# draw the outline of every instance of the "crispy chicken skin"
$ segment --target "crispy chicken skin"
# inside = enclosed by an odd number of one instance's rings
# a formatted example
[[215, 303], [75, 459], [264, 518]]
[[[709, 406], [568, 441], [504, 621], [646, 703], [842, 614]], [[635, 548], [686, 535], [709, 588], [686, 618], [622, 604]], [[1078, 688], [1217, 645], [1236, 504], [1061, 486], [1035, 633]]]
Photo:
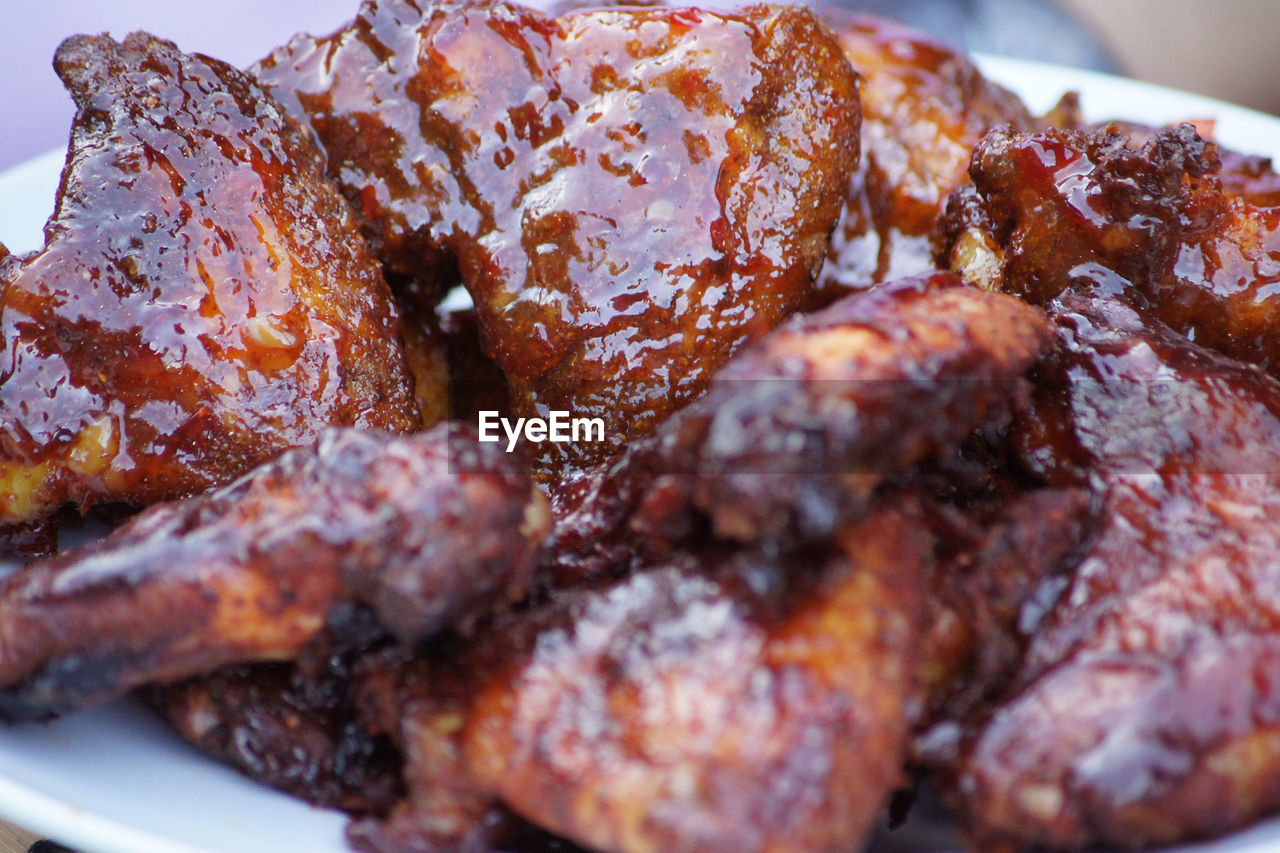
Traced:
[[0, 521], [11, 525], [40, 520], [70, 501], [82, 508], [106, 500], [145, 504], [225, 483], [289, 447], [308, 444], [329, 423], [405, 431], [418, 426], [391, 296], [345, 202], [323, 175], [322, 156], [306, 134], [250, 77], [216, 60], [182, 54], [171, 44], [139, 32], [119, 44], [106, 37], [74, 36], [59, 47], [54, 65], [78, 106], [56, 208], [41, 251], [0, 260]]
[[355, 601], [371, 606], [383, 626], [405, 642], [412, 642], [526, 590], [534, 553], [549, 523], [545, 501], [519, 466], [493, 445], [476, 443], [474, 433], [444, 425], [403, 439], [349, 428], [327, 431], [314, 447], [294, 450], [229, 485], [195, 497], [150, 508], [102, 541], [28, 566], [0, 583], [0, 714], [12, 718], [39, 717], [115, 696], [143, 683], [173, 680], [238, 663], [292, 658], [317, 635], [336, 606]]
[[[369, 850], [430, 849], [410, 842], [424, 835], [447, 847], [495, 798], [520, 815], [588, 847], [617, 851], [800, 851], [853, 849], [862, 839], [890, 789], [899, 779], [910, 704], [920, 580], [928, 553], [928, 533], [909, 515], [886, 509], [841, 532], [828, 549], [788, 561], [749, 552], [676, 559], [623, 580], [561, 592], [550, 603], [492, 631], [465, 649], [442, 648], [400, 700], [410, 799], [386, 824], [358, 826], [356, 843]], [[430, 837], [442, 829], [456, 837]]]
[[1280, 300], [1275, 293], [1280, 271], [1273, 258], [1280, 252], [1280, 208], [1258, 207], [1252, 201], [1267, 201], [1262, 174], [1250, 179], [1236, 162], [1224, 190], [1216, 148], [1202, 140], [1188, 124], [1152, 135], [1139, 147], [1132, 147], [1121, 134], [1056, 130], [1030, 134], [999, 130], [987, 135], [975, 151], [971, 169], [974, 187], [957, 195], [947, 213], [953, 237], [952, 264], [970, 279], [1044, 304], [1068, 286], [1090, 286], [1124, 294], [1137, 304], [1147, 306], [1160, 320], [1204, 345], [1275, 372], [1280, 368]]
[[862, 156], [818, 286], [824, 297], [933, 269], [934, 239], [949, 194], [966, 181], [972, 148], [989, 129], [1003, 124], [1030, 130], [1035, 123], [1017, 96], [986, 79], [968, 57], [949, 44], [893, 21], [827, 8], [822, 17], [832, 28], [850, 62], [861, 76]]
[[1052, 338], [1041, 312], [1017, 300], [966, 287], [948, 273], [937, 273], [849, 296], [816, 313], [799, 316], [744, 349], [715, 377], [706, 396], [663, 423], [655, 434], [630, 446], [612, 465], [584, 479], [561, 496], [547, 556], [559, 578], [594, 574], [635, 559], [659, 559], [705, 528], [723, 540], [791, 548], [825, 541], [840, 527], [867, 510], [874, 489], [887, 477], [956, 447], [978, 428], [1003, 425], [1029, 388], [1023, 376]]
[[[404, 796], [400, 755], [389, 737], [373, 732], [360, 718], [354, 696], [353, 667], [383, 636], [372, 620], [340, 611], [330, 617], [325, 637], [307, 647], [298, 661], [243, 665], [147, 690], [147, 700], [187, 740], [204, 753], [239, 770], [248, 777], [321, 806], [356, 813], [386, 813]], [[361, 623], [353, 633], [351, 623]]]
[[1238, 197], [1249, 205], [1262, 208], [1280, 207], [1280, 173], [1276, 172], [1271, 158], [1246, 154], [1219, 146], [1220, 174], [1224, 193], [1230, 197]]
[[[927, 516], [938, 550], [926, 579], [926, 618], [917, 674], [925, 710], [920, 725], [922, 729], [937, 721], [963, 718], [979, 707], [993, 692], [1007, 684], [1022, 660], [1027, 630], [1078, 566], [1082, 551], [1094, 534], [1096, 510], [1085, 487], [1039, 488], [1020, 487], [996, 498], [957, 503], [926, 503]], [[928, 751], [927, 738], [915, 748]]]
[[931, 732], [934, 757], [950, 767], [951, 795], [982, 849], [1154, 845], [1225, 832], [1280, 806], [1280, 706], [1273, 687], [1280, 675], [1280, 598], [1276, 590], [1280, 532], [1280, 385], [1259, 370], [1202, 348], [1113, 297], [1087, 297], [1068, 291], [1052, 305], [1062, 347], [1042, 367], [1032, 408], [1018, 431], [1027, 463], [1051, 483], [1092, 483], [1102, 501], [1097, 527], [1074, 573], [1054, 580], [1040, 595], [1041, 611], [1022, 621], [1028, 647], [1020, 668], [989, 714]]
[[[1188, 119], [1186, 123], [1191, 124], [1203, 139], [1215, 142], [1218, 159], [1220, 163], [1219, 176], [1223, 191], [1229, 197], [1237, 197], [1256, 207], [1280, 207], [1280, 175], [1276, 172], [1271, 158], [1239, 152], [1222, 146], [1215, 141], [1216, 121], [1207, 119]], [[1072, 121], [1068, 114], [1060, 123], [1048, 122], [1046, 126], [1075, 129], [1089, 133], [1107, 132], [1125, 136], [1128, 148], [1139, 149], [1153, 137], [1176, 128], [1180, 122], [1162, 126], [1155, 126], [1124, 120], [1087, 123], [1080, 120]]]
[[354, 24], [326, 39], [299, 37], [257, 66], [257, 75], [284, 103], [310, 119], [329, 153], [330, 171], [371, 222], [376, 248], [402, 272], [438, 248], [455, 257], [463, 281], [474, 297], [487, 348], [507, 374], [519, 416], [558, 410], [604, 419], [606, 441], [540, 444], [539, 470], [549, 473], [602, 460], [697, 394], [740, 342], [771, 327], [808, 300], [857, 157], [859, 115], [855, 77], [834, 41], [808, 10], [753, 5], [728, 14], [688, 9], [617, 8], [567, 12], [558, 18], [501, 2], [411, 4], [402, 0], [367, 1]]

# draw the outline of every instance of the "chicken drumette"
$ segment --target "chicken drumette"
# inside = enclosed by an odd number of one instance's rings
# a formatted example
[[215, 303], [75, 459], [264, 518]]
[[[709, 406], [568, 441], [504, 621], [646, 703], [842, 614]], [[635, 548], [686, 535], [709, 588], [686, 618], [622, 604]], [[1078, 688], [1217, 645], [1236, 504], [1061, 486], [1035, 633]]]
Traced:
[[222, 484], [291, 446], [310, 444], [329, 423], [406, 430], [419, 426], [391, 296], [345, 202], [324, 176], [321, 155], [307, 135], [249, 76], [213, 59], [182, 54], [170, 43], [137, 33], [121, 44], [104, 37], [74, 37], [59, 47], [54, 64], [78, 107], [55, 214], [46, 227], [46, 247], [29, 255], [0, 257], [0, 525], [38, 522], [62, 506], [117, 501], [140, 505]]
[[358, 602], [370, 607], [383, 627], [404, 642], [412, 642], [525, 592], [535, 552], [549, 524], [545, 500], [514, 460], [492, 444], [477, 444], [474, 434], [442, 424], [427, 432], [399, 438], [376, 432], [334, 428], [313, 447], [293, 450], [227, 486], [184, 500], [152, 507], [98, 543], [26, 566], [0, 583], [0, 716], [38, 717], [115, 696], [144, 683], [173, 680], [242, 662], [291, 659], [321, 632], [336, 607]]
[[854, 75], [834, 41], [808, 10], [754, 5], [733, 13], [628, 7], [567, 12], [557, 18], [502, 2], [385, 2], [365, 3], [355, 23], [327, 39], [300, 37], [258, 65], [256, 74], [284, 102], [310, 121], [327, 149], [331, 173], [368, 218], [375, 247], [400, 276], [437, 271], [443, 255], [453, 259], [476, 304], [486, 344], [509, 378], [518, 415], [560, 410], [604, 419], [606, 441], [541, 444], [541, 471], [552, 472], [602, 459], [702, 391], [710, 375], [745, 337], [765, 331], [808, 300], [857, 157], [859, 111]]

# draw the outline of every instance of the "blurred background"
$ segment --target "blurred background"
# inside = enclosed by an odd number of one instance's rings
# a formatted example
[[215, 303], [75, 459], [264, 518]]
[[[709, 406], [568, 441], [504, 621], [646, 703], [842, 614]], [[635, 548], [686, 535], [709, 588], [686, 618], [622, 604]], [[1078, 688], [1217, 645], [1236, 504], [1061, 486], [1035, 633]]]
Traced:
[[[919, 0], [815, 0], [824, 3], [859, 7], [899, 18], [978, 51], [1115, 72], [1219, 98], [1269, 112], [1280, 113], [1280, 88], [1272, 83], [1280, 74], [1280, 51], [1273, 46], [1280, 29], [1280, 4], [1272, 0]], [[298, 31], [329, 33], [353, 16], [359, 0], [220, 0], [216, 4], [177, 0], [2, 0], [8, 41], [0, 59], [0, 171], [47, 150], [65, 146], [72, 113], [71, 104], [51, 69], [51, 55], [62, 38], [76, 32], [124, 34], [142, 28], [173, 40], [184, 50], [207, 53], [241, 66], [250, 64]]]
[[219, 0], [213, 3], [184, 0], [0, 0], [4, 30], [8, 33], [6, 47], [0, 54], [0, 171], [49, 149], [65, 147], [74, 111], [69, 98], [52, 69], [52, 55], [63, 38], [76, 33], [110, 33], [119, 39], [133, 30], [144, 29], [177, 43], [182, 50], [208, 54], [241, 67], [248, 66], [300, 31], [322, 34], [333, 32], [354, 16], [360, 0]]

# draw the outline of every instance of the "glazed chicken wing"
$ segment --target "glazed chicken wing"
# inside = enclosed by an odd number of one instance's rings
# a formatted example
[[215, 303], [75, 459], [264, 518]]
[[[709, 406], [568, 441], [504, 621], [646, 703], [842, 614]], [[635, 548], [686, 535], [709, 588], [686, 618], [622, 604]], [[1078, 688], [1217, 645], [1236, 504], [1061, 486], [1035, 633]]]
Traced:
[[1280, 678], [1280, 562], [1280, 385], [1259, 370], [1204, 349], [1113, 297], [1087, 297], [1067, 291], [1051, 306], [1060, 337], [1059, 353], [1041, 367], [1032, 409], [1018, 430], [1027, 463], [1051, 483], [1091, 483], [1102, 501], [1095, 530], [1073, 573], [1053, 578], [1020, 616], [1027, 646], [1021, 665], [988, 714], [935, 728], [928, 737], [936, 759], [950, 767], [952, 796], [982, 846], [1067, 848], [1156, 845], [1226, 831], [1280, 806], [1280, 707], [1273, 686]]
[[[926, 578], [926, 628], [922, 639], [917, 676], [925, 711], [920, 723], [922, 730], [938, 720], [963, 719], [1008, 682], [1022, 661], [1027, 628], [1074, 573], [1082, 551], [1095, 532], [1097, 509], [1086, 487], [1038, 488], [1012, 484], [1007, 494], [958, 502], [934, 501], [925, 505], [937, 548], [932, 570]], [[927, 753], [930, 747], [927, 736], [915, 748]]]
[[808, 299], [857, 156], [858, 109], [855, 77], [834, 41], [806, 9], [754, 5], [733, 13], [631, 7], [568, 12], [555, 18], [504, 2], [366, 2], [354, 24], [328, 38], [299, 37], [257, 66], [258, 76], [283, 101], [311, 121], [329, 153], [330, 171], [369, 220], [375, 245], [395, 270], [407, 275], [442, 251], [455, 258], [464, 283], [475, 299], [487, 348], [508, 375], [518, 416], [564, 411], [605, 421], [605, 442], [541, 443], [539, 467], [545, 474], [601, 460], [703, 391], [710, 375], [745, 337], [765, 331]]
[[442, 426], [403, 439], [349, 428], [327, 431], [316, 446], [291, 451], [229, 485], [195, 497], [150, 508], [100, 542], [27, 566], [0, 583], [0, 716], [37, 717], [113, 697], [143, 683], [174, 680], [236, 663], [291, 659], [320, 632], [335, 607], [355, 601], [371, 607], [386, 630], [409, 643], [526, 591], [533, 557], [549, 524], [545, 501], [516, 462], [493, 445], [476, 443], [474, 434]]
[[248, 76], [216, 60], [182, 54], [170, 43], [137, 33], [121, 44], [104, 37], [73, 37], [59, 48], [54, 65], [78, 105], [68, 156], [44, 249], [0, 259], [0, 525], [39, 521], [69, 502], [83, 508], [105, 500], [144, 504], [222, 484], [289, 447], [310, 444], [329, 423], [404, 431], [418, 426], [391, 296], [342, 196], [325, 180], [321, 155], [303, 130]]
[[847, 297], [820, 312], [797, 317], [746, 347], [715, 377], [706, 396], [664, 422], [655, 434], [632, 445], [611, 465], [582, 480], [560, 497], [548, 556], [559, 578], [579, 577], [614, 568], [636, 558], [659, 559], [706, 528], [719, 539], [788, 549], [821, 542], [869, 508], [874, 489], [889, 476], [956, 447], [978, 428], [1001, 426], [1029, 389], [1022, 376], [1051, 339], [1041, 312], [1015, 299], [965, 287], [950, 274], [937, 273]]
[[967, 168], [973, 147], [989, 129], [1003, 124], [1030, 130], [1036, 123], [1016, 95], [986, 79], [972, 61], [957, 49], [926, 34], [888, 20], [829, 9], [823, 12], [853, 67], [861, 74], [862, 156], [818, 286], [824, 296], [934, 269], [933, 257], [939, 221], [950, 193], [967, 181]]
[[1237, 169], [1224, 188], [1216, 148], [1200, 138], [1189, 124], [1153, 135], [1140, 147], [1129, 146], [1126, 137], [1108, 132], [1050, 131], [1028, 135], [1000, 129], [985, 137], [973, 155], [973, 187], [957, 196], [948, 215], [953, 235], [952, 264], [968, 278], [1045, 303], [1070, 285], [1123, 293], [1170, 326], [1206, 346], [1273, 371], [1280, 370], [1280, 268], [1274, 260], [1280, 250], [1280, 208], [1256, 206], [1268, 193]]
[[356, 705], [353, 668], [381, 642], [383, 634], [366, 613], [339, 611], [329, 617], [326, 635], [306, 648], [298, 661], [243, 665], [147, 690], [147, 700], [182, 736], [201, 751], [256, 780], [322, 807], [357, 813], [385, 814], [404, 797], [400, 756], [389, 737], [371, 730], [361, 718]]
[[353, 836], [367, 850], [433, 849], [472, 834], [495, 800], [536, 823], [592, 848], [617, 851], [796, 851], [853, 849], [861, 840], [899, 774], [908, 721], [920, 578], [928, 552], [928, 533], [906, 514], [884, 509], [837, 536], [832, 547], [789, 562], [748, 552], [677, 559], [624, 580], [561, 593], [549, 604], [492, 630], [466, 649], [443, 648], [401, 689], [400, 708], [410, 799], [384, 823], [361, 823]]
[[[1214, 141], [1220, 166], [1218, 174], [1225, 196], [1239, 198], [1251, 206], [1264, 208], [1280, 206], [1280, 173], [1276, 172], [1271, 158], [1245, 153], [1224, 147], [1215, 141], [1216, 121], [1203, 119], [1185, 121], [1205, 140]], [[1154, 137], [1177, 128], [1181, 121], [1161, 126], [1153, 126], [1126, 120], [1114, 120], [1090, 123], [1069, 120], [1070, 116], [1064, 116], [1067, 120], [1060, 123], [1048, 123], [1048, 127], [1068, 128], [1093, 133], [1110, 133], [1125, 136], [1127, 147], [1137, 150], [1141, 148]]]

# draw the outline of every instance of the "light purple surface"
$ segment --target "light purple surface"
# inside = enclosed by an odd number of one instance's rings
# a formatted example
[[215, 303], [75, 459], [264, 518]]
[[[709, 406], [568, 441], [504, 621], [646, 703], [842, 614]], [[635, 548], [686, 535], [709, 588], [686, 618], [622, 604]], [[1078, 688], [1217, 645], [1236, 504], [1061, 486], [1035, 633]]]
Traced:
[[139, 28], [176, 42], [184, 51], [205, 53], [244, 68], [299, 31], [327, 34], [355, 16], [359, 0], [220, 0], [216, 3], [181, 0], [0, 0], [0, 23], [6, 42], [0, 53], [0, 159], [0, 172], [48, 149], [65, 146], [73, 113], [71, 102], [52, 69], [52, 56], [57, 46], [67, 35], [109, 32], [118, 39]]

